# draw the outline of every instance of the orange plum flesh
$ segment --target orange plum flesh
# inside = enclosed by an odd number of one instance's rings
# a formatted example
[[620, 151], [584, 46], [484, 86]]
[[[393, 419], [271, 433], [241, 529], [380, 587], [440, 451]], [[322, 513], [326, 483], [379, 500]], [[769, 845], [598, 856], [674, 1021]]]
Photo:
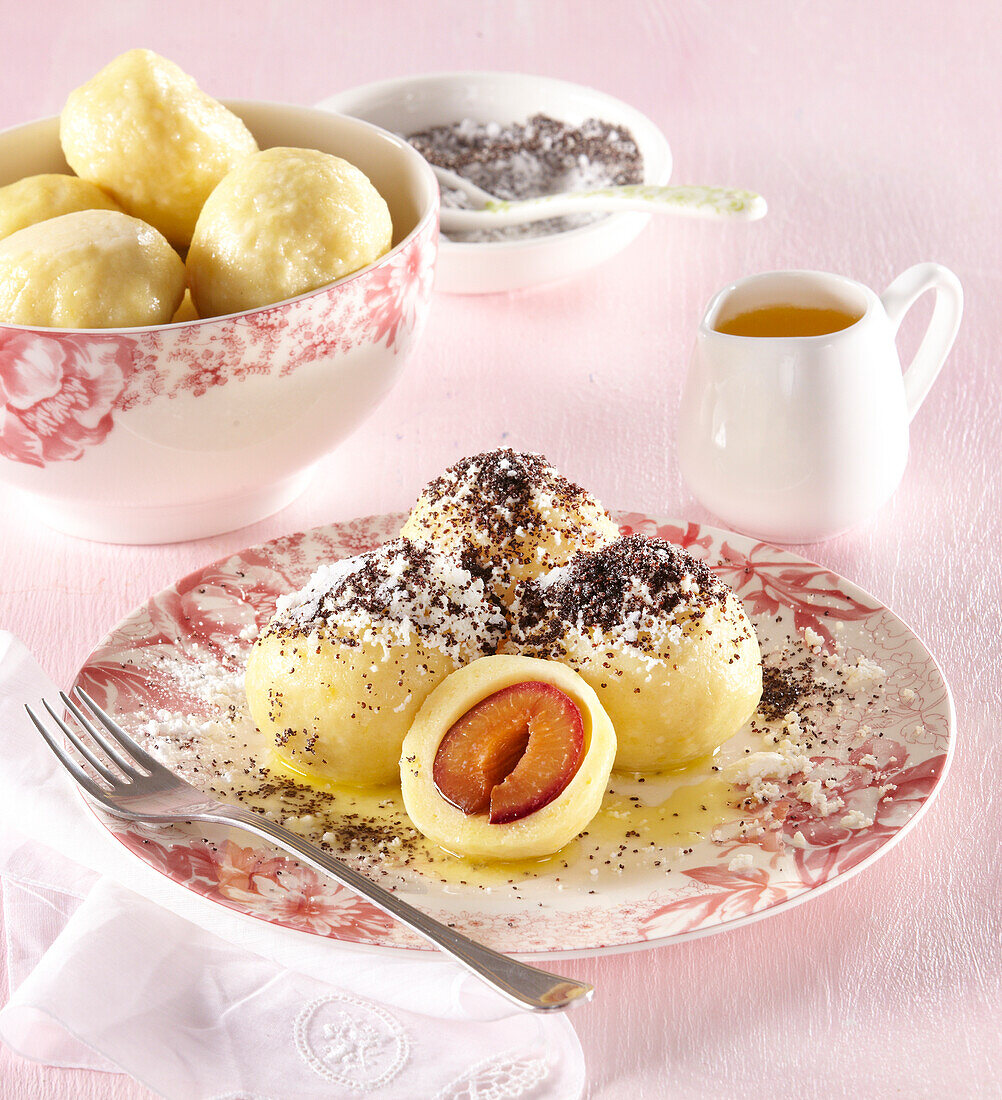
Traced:
[[481, 700], [452, 725], [439, 745], [432, 772], [436, 786], [445, 799], [468, 815], [488, 812], [491, 824], [503, 824], [521, 819], [553, 801], [574, 777], [584, 756], [584, 732], [581, 710], [567, 694], [550, 684], [532, 681], [514, 684]]

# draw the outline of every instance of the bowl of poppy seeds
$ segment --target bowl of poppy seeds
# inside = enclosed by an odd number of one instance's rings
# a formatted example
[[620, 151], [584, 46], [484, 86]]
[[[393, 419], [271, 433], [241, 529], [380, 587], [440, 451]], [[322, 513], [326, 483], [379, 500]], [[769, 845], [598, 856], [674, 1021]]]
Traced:
[[[499, 198], [512, 199], [631, 183], [667, 184], [673, 161], [667, 139], [654, 123], [634, 107], [600, 91], [559, 80], [516, 73], [456, 72], [395, 79], [353, 88], [320, 102], [319, 107], [360, 118], [405, 137], [429, 162], [449, 169]], [[651, 215], [628, 212], [609, 214], [581, 214], [520, 226], [442, 235], [435, 288], [450, 293], [491, 293], [538, 285], [577, 275], [620, 252], [643, 230]], [[442, 186], [442, 205], [470, 206], [464, 193]]]

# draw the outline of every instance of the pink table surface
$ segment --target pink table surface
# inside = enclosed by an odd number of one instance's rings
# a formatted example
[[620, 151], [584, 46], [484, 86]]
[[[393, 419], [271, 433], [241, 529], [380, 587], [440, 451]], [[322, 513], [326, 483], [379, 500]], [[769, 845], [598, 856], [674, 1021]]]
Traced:
[[[423, 482], [460, 455], [504, 443], [542, 451], [611, 506], [709, 518], [681, 486], [674, 455], [676, 408], [694, 325], [709, 294], [734, 276], [777, 267], [814, 267], [844, 272], [880, 289], [912, 262], [933, 258], [955, 269], [966, 287], [967, 316], [952, 358], [913, 426], [911, 463], [895, 499], [865, 528], [805, 552], [873, 592], [911, 623], [937, 654], [957, 697], [958, 735], [954, 767], [936, 807], [897, 850], [850, 883], [794, 911], [727, 934], [644, 953], [567, 965], [599, 988], [594, 1006], [574, 1017], [587, 1057], [590, 1098], [1000, 1095], [1000, 777], [995, 742], [1000, 703], [1000, 385], [1002, 208], [995, 184], [1002, 176], [1000, 14], [993, 0], [965, 5], [777, 2], [696, 4], [569, 2], [525, 3], [212, 3], [178, 0], [168, 7], [95, 0], [88, 4], [3, 4], [0, 125], [58, 112], [65, 94], [121, 50], [145, 44], [175, 59], [217, 95], [311, 103], [352, 84], [405, 73], [463, 68], [518, 69], [592, 84], [635, 103], [663, 127], [673, 144], [678, 182], [727, 182], [759, 189], [772, 204], [766, 223], [736, 228], [663, 219], [615, 260], [571, 283], [506, 296], [436, 299], [425, 339], [402, 381], [375, 416], [323, 463], [305, 497], [256, 527], [199, 542], [143, 549], [88, 544], [28, 524], [11, 496], [0, 494], [0, 624], [21, 636], [64, 683], [100, 635], [147, 595], [190, 569], [254, 541], [330, 520], [407, 507]], [[0, 1052], [1, 1096], [126, 1099], [150, 1094], [125, 1078], [40, 1067]], [[929, 311], [925, 303], [909, 321], [906, 349]]]

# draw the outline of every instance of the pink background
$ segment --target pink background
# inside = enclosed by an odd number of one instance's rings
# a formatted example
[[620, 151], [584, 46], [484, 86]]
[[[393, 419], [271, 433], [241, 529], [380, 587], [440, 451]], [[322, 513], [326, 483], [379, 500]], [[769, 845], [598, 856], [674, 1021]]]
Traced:
[[[58, 112], [66, 93], [127, 47], [148, 45], [182, 64], [214, 95], [312, 103], [346, 86], [394, 75], [460, 68], [517, 69], [589, 83], [637, 104], [665, 129], [674, 149], [676, 182], [732, 183], [764, 192], [772, 209], [764, 224], [735, 228], [662, 219], [617, 259], [571, 283], [507, 296], [436, 299], [426, 337], [398, 387], [370, 422], [323, 463], [308, 494], [281, 514], [250, 529], [191, 544], [122, 549], [79, 542], [28, 524], [12, 497], [0, 491], [0, 624], [20, 635], [59, 681], [67, 681], [97, 638], [152, 591], [238, 547], [305, 526], [408, 506], [423, 482], [459, 456], [502, 443], [541, 451], [610, 506], [709, 519], [680, 484], [673, 452], [679, 389], [696, 322], [710, 293], [734, 276], [777, 267], [816, 267], [850, 274], [879, 290], [916, 260], [937, 260], [955, 269], [965, 286], [968, 312], [954, 354], [912, 427], [912, 456], [902, 487], [876, 520], [854, 533], [804, 551], [874, 593], [913, 625], [938, 657], [956, 695], [959, 740], [952, 772], [937, 804], [900, 847], [851, 883], [791, 912], [738, 931], [647, 953], [567, 964], [599, 987], [595, 1004], [574, 1018], [588, 1059], [589, 1098], [1000, 1095], [1000, 798], [996, 743], [1002, 667], [998, 628], [1002, 460], [999, 346], [1002, 335], [1002, 208], [992, 186], [1001, 178], [1002, 22], [997, 4], [899, 4], [769, 2], [696, 4], [569, 2], [308, 2], [14, 4], [3, 4], [0, 126]], [[0, 1050], [3, 1097], [127, 1098], [150, 1095], [127, 1079], [42, 1068], [22, 1061]], [[930, 308], [922, 302], [907, 325], [902, 348], [910, 347]]]

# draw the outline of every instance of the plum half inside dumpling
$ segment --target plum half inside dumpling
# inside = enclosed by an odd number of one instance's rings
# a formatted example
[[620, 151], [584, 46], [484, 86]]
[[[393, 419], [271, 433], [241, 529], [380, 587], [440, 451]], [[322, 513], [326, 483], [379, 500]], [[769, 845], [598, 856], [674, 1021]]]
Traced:
[[454, 854], [484, 860], [514, 860], [552, 855], [584, 830], [601, 807], [616, 750], [616, 737], [611, 722], [593, 690], [573, 671], [555, 662], [510, 655], [487, 656], [454, 672], [428, 696], [403, 743], [400, 765], [403, 800], [411, 820], [426, 837]]

